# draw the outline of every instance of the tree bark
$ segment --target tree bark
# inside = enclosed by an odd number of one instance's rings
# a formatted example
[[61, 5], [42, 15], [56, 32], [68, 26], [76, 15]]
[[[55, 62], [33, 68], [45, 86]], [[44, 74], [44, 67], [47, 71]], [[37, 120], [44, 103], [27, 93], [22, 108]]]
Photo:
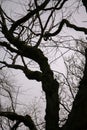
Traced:
[[59, 110], [59, 103], [58, 90], [59, 86], [58, 82], [54, 79], [51, 79], [50, 77], [50, 79], [47, 77], [48, 78], [44, 77], [43, 80], [42, 84], [43, 88], [44, 92], [45, 90], [46, 100], [46, 114], [45, 118], [46, 122], [46, 130], [59, 130], [59, 124], [58, 126], [59, 116], [59, 112], [58, 114]]

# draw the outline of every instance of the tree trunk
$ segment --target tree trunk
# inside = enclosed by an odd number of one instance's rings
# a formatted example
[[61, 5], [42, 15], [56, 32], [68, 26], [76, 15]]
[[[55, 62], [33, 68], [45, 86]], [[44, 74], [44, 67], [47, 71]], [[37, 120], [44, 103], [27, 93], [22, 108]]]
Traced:
[[87, 130], [87, 88], [86, 88], [82, 90], [79, 90], [79, 91], [76, 96], [75, 100], [73, 104], [72, 110], [68, 117], [68, 119], [66, 123], [63, 128], [63, 130]]
[[85, 66], [83, 74], [83, 77], [79, 84], [78, 88], [79, 88], [78, 92], [75, 99], [73, 103], [73, 106], [71, 111], [65, 124], [63, 127], [63, 130], [87, 130], [87, 48], [85, 51], [85, 60], [86, 58]]
[[57, 81], [53, 79], [50, 79], [45, 77], [43, 81], [43, 90], [45, 91], [46, 97], [46, 114], [45, 118], [46, 122], [46, 130], [60, 130], [57, 128], [59, 128], [58, 124], [59, 118], [59, 112], [58, 114], [59, 110], [59, 102], [58, 91], [59, 85]]

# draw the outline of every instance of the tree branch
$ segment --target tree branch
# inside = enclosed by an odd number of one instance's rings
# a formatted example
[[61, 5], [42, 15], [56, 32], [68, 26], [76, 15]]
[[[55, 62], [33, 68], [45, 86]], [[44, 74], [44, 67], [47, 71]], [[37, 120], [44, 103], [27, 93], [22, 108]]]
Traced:
[[25, 67], [20, 65], [11, 64], [5, 63], [7, 62], [0, 61], [0, 63], [4, 64], [5, 66], [9, 68], [18, 69], [22, 70], [28, 79], [37, 80], [38, 81], [42, 81], [42, 73], [38, 71], [32, 71]]
[[0, 42], [0, 46], [2, 46], [6, 48], [10, 51], [14, 53], [20, 54], [22, 53], [18, 50], [11, 47], [10, 44], [9, 44], [6, 42]]
[[29, 115], [24, 116], [16, 114], [17, 113], [11, 112], [0, 112], [0, 116], [3, 116], [13, 121], [16, 121], [14, 120], [21, 122], [19, 123], [23, 122], [25, 125], [25, 126], [29, 127], [30, 130], [37, 130], [37, 129], [33, 121]]
[[77, 31], [81, 31], [85, 33], [86, 35], [87, 33], [87, 28], [83, 27], [79, 27], [75, 25], [70, 23], [67, 19], [63, 19], [60, 23], [60, 24], [58, 28], [55, 32], [51, 33], [47, 33], [43, 36], [47, 39], [50, 37], [55, 36], [60, 33], [60, 32], [62, 29], [65, 23], [67, 25], [65, 26], [75, 29]]
[[22, 18], [18, 20], [13, 23], [11, 28], [10, 29], [11, 33], [12, 32], [21, 24], [25, 22], [29, 19], [34, 15], [46, 7], [46, 6], [49, 2], [51, 0], [46, 0], [39, 6], [37, 6], [39, 7], [35, 9], [30, 12], [25, 16]]
[[12, 130], [16, 130], [21, 122], [20, 121], [16, 121], [16, 122], [11, 129]]
[[61, 4], [59, 3], [62, 1], [60, 0], [58, 2], [58, 6], [59, 4], [61, 5], [58, 7], [52, 7], [44, 9], [43, 10], [47, 11], [48, 9], [48, 11], [53, 9], [56, 10], [60, 10], [62, 8], [66, 1], [67, 2], [69, 0], [63, 0]]

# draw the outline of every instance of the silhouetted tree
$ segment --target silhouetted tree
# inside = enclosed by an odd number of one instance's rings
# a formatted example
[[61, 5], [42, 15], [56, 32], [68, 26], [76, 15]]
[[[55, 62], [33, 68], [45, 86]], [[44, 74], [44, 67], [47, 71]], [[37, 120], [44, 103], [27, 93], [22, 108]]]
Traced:
[[[64, 29], [69, 28], [73, 30], [73, 29], [79, 32], [83, 32], [87, 35], [87, 28], [84, 26], [80, 26], [75, 24], [75, 20], [74, 23], [72, 19], [73, 17], [73, 13], [81, 8], [80, 4], [84, 3], [85, 8], [86, 6], [85, 2], [82, 1], [78, 1], [78, 2], [74, 0], [72, 2], [69, 0], [57, 0], [59, 1], [53, 0], [34, 0], [26, 2], [28, 4], [24, 6], [26, 10], [24, 14], [20, 14], [20, 18], [16, 17], [14, 17], [13, 13], [9, 14], [4, 8], [3, 5], [3, 1], [0, 7], [0, 32], [1, 36], [0, 40], [1, 52], [3, 52], [4, 58], [2, 55], [0, 62], [2, 66], [2, 70], [4, 67], [11, 68], [18, 70], [18, 69], [22, 71], [29, 80], [35, 80], [42, 83], [42, 90], [44, 91], [45, 95], [46, 102], [46, 106], [45, 123], [46, 121], [45, 129], [48, 130], [86, 130], [87, 128], [87, 100], [86, 102], [87, 96], [87, 48], [86, 44], [81, 46], [83, 50], [79, 49], [79, 45], [76, 39], [73, 39], [75, 43], [76, 47], [74, 46], [71, 47], [72, 39], [64, 40], [64, 43], [63, 41], [64, 37], [63, 32]], [[59, 49], [58, 51], [62, 53], [62, 51], [60, 51], [59, 47], [75, 51], [82, 54], [85, 58], [83, 76], [80, 81], [78, 87], [78, 91], [76, 95], [76, 96], [72, 98], [74, 99], [71, 111], [68, 111], [69, 113], [68, 117], [64, 125], [61, 128], [59, 123], [60, 121], [59, 115], [61, 100], [59, 96], [60, 85], [56, 78], [55, 79], [54, 73], [50, 66], [49, 60], [49, 55], [48, 58], [45, 52], [47, 47], [54, 47], [54, 46]], [[14, 124], [12, 129], [17, 129], [21, 122], [31, 130], [38, 130], [29, 114], [24, 116], [14, 112], [1, 111], [0, 116], [2, 116], [6, 117], [12, 121], [15, 121], [15, 124]], [[38, 65], [38, 70], [36, 69], [32, 70], [31, 67], [32, 64]], [[70, 90], [73, 96], [73, 94], [71, 88]], [[65, 30], [65, 31], [67, 35], [67, 30]], [[58, 35], [62, 33], [62, 36]], [[65, 54], [61, 54], [62, 57]], [[65, 107], [66, 110], [66, 108], [63, 103], [64, 108]], [[77, 6], [75, 6], [76, 4], [77, 2]]]

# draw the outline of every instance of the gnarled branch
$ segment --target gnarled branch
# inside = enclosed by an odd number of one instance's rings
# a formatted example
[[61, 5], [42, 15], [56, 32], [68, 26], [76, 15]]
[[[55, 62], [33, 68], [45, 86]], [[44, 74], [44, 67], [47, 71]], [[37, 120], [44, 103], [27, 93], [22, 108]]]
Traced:
[[33, 121], [29, 115], [24, 116], [16, 114], [17, 113], [11, 112], [0, 112], [0, 116], [2, 116], [6, 117], [11, 120], [14, 121], [19, 121], [19, 123], [23, 122], [25, 125], [25, 126], [29, 127], [30, 130], [37, 130], [37, 129]]
[[0, 63], [4, 64], [5, 66], [9, 68], [18, 69], [22, 70], [28, 79], [37, 80], [38, 81], [42, 81], [42, 73], [38, 71], [32, 71], [27, 68], [26, 67], [21, 65], [9, 64], [3, 61], [0, 61]]

